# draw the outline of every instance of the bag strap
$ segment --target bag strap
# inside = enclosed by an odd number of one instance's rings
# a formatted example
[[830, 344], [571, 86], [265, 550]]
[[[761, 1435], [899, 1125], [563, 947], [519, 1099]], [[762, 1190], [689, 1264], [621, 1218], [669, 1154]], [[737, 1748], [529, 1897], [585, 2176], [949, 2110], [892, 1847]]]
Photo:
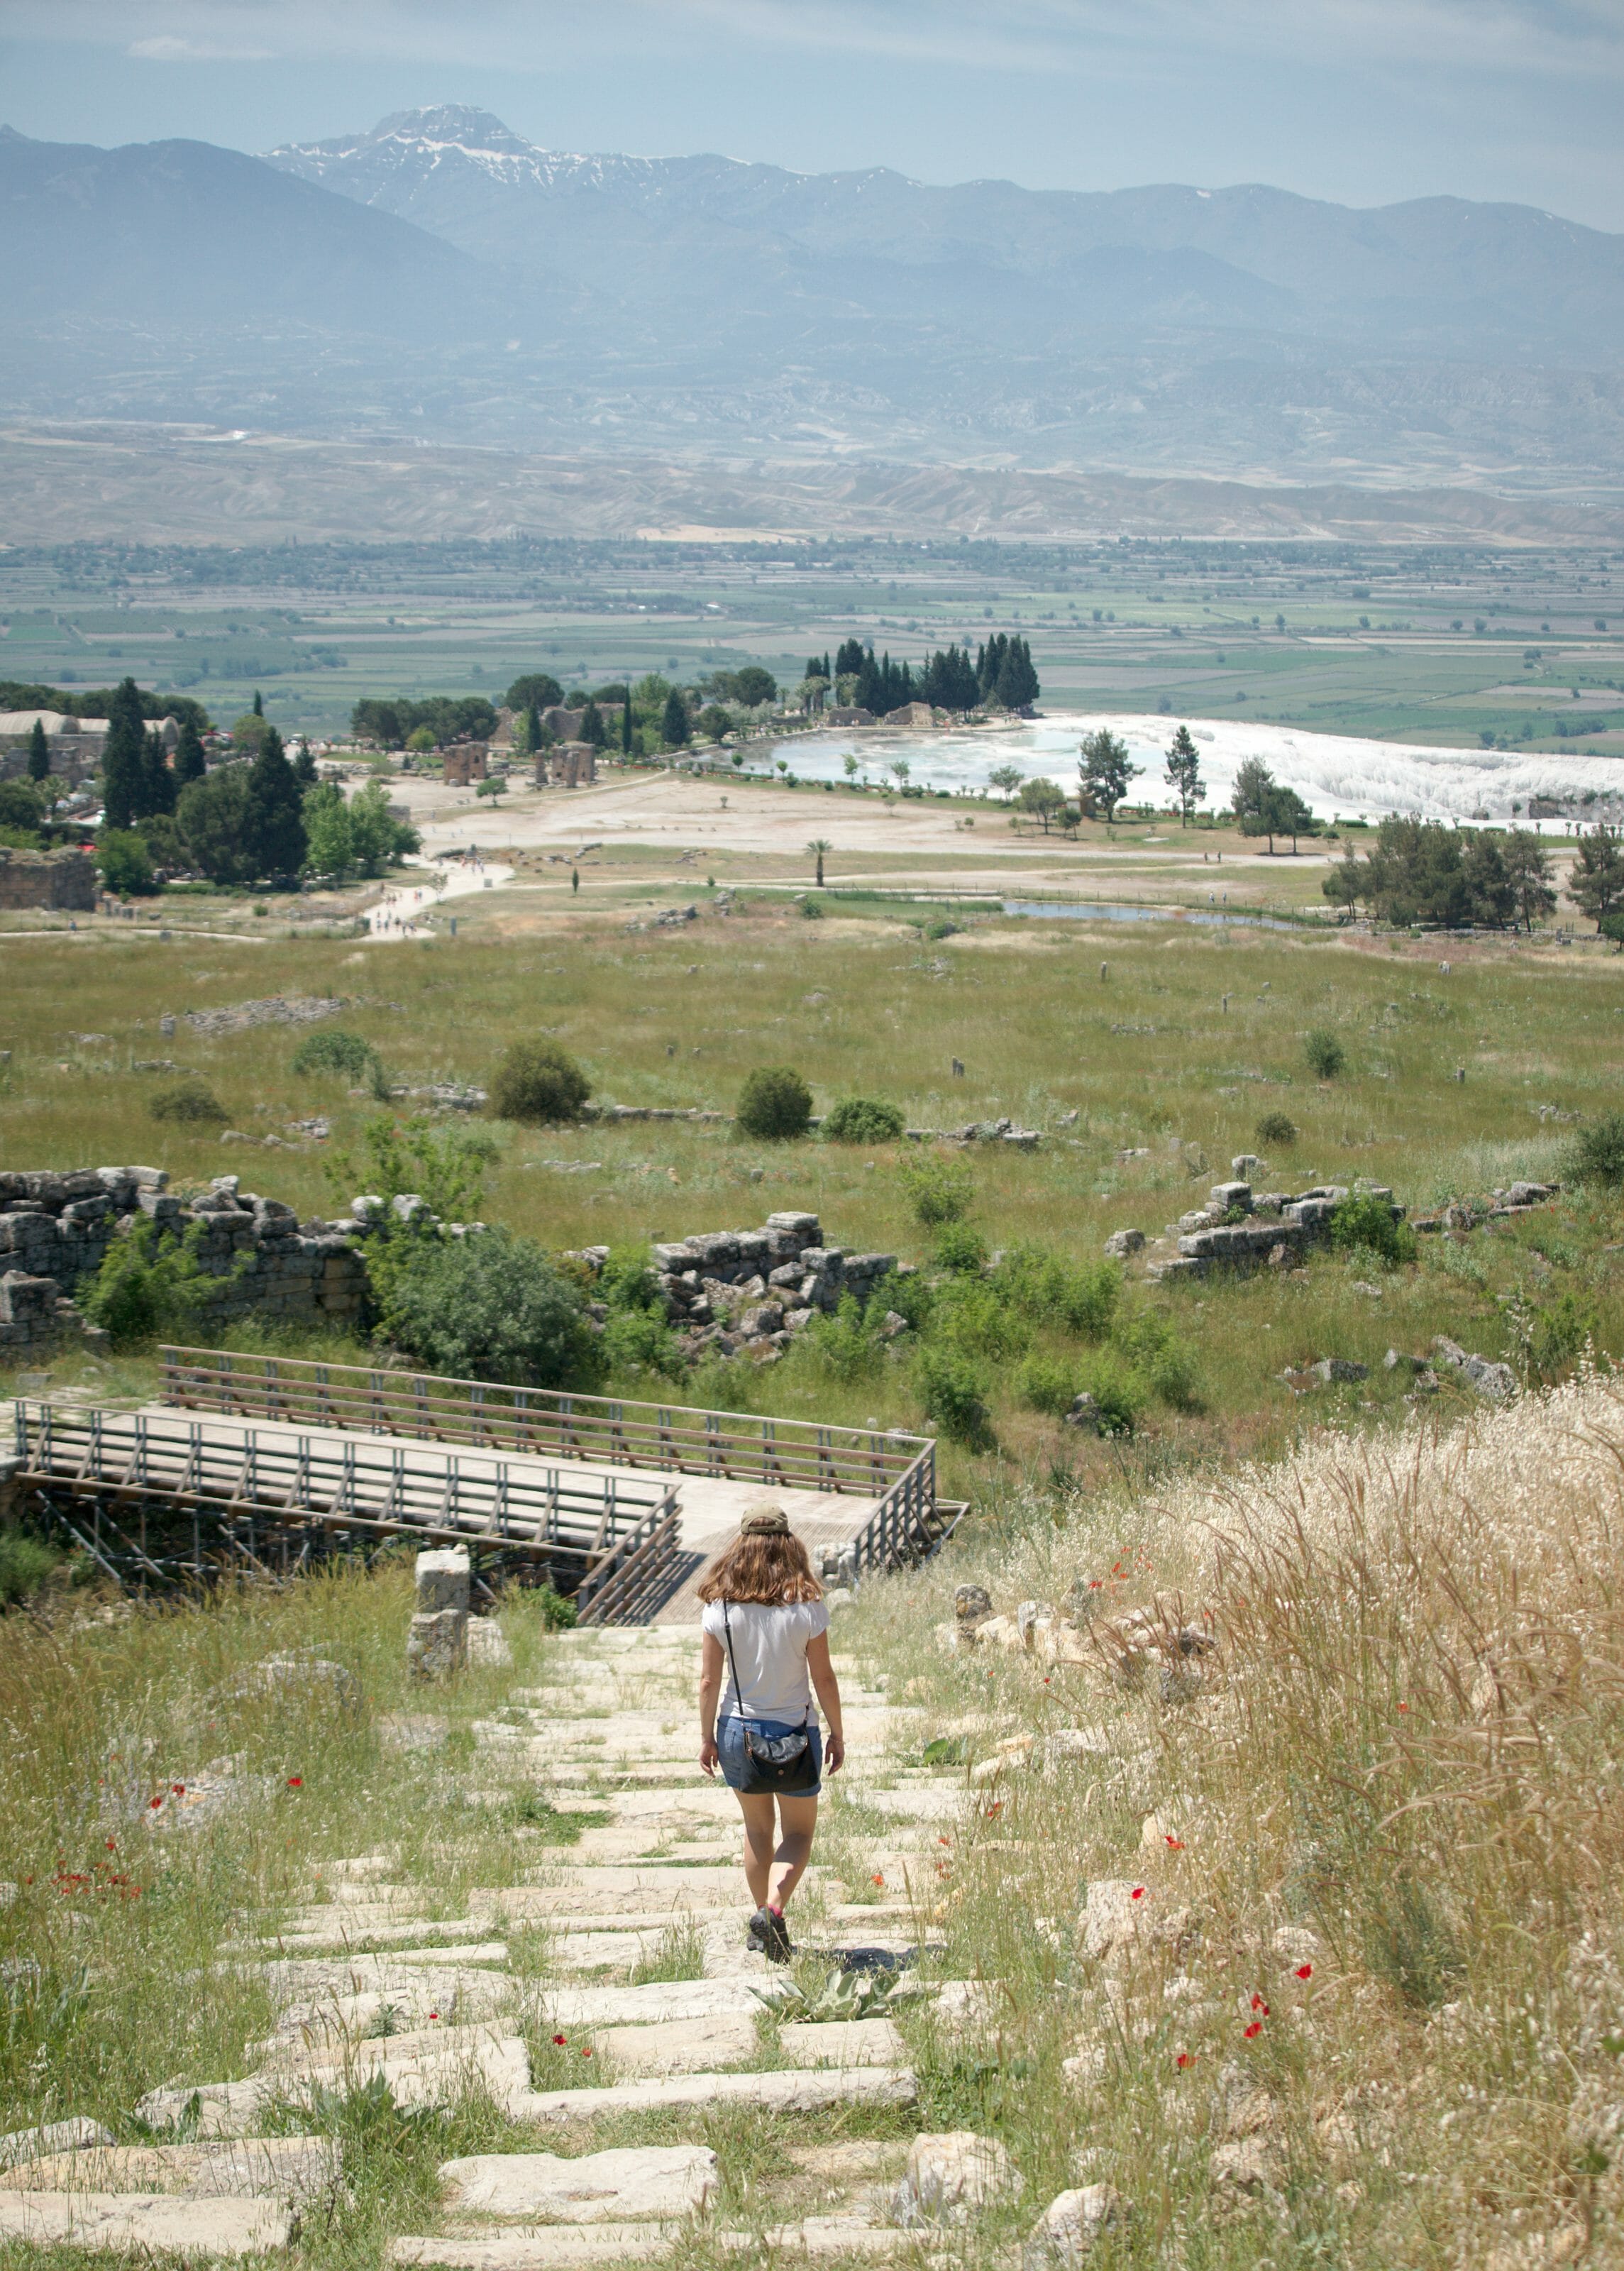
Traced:
[[723, 1609], [724, 1632], [727, 1653], [732, 1674], [736, 1707], [740, 1718], [746, 1716], [731, 1639], [727, 1601], [724, 1596], [722, 1604]]

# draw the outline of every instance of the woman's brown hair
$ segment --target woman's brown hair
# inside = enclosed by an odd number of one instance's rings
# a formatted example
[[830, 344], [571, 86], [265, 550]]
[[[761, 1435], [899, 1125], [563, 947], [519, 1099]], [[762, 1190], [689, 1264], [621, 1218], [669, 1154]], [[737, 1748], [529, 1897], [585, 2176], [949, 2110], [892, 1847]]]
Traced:
[[787, 1530], [742, 1534], [712, 1564], [698, 1590], [698, 1597], [706, 1604], [719, 1601], [774, 1605], [816, 1602], [822, 1598], [822, 1587], [813, 1575], [805, 1543]]

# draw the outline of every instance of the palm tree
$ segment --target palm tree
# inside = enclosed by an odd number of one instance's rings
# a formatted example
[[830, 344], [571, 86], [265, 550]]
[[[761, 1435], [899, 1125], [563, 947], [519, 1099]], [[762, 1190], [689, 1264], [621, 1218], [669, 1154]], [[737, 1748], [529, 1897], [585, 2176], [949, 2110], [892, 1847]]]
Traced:
[[816, 887], [821, 889], [824, 885], [824, 854], [834, 848], [827, 839], [817, 838], [809, 841], [805, 848], [816, 857]]

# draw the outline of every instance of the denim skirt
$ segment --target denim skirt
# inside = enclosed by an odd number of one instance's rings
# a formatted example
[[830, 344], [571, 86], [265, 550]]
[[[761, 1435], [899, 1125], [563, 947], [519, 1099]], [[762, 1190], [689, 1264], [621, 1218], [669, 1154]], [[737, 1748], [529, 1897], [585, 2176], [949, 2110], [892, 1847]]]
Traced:
[[[730, 1716], [717, 1722], [716, 1739], [723, 1777], [729, 1786], [738, 1791], [745, 1779], [747, 1763], [745, 1750], [745, 1728], [764, 1739], [773, 1739], [800, 1731], [802, 1722], [782, 1723], [762, 1719]], [[790, 1797], [817, 1797], [821, 1792], [822, 1737], [816, 1721], [807, 1723], [806, 1731], [812, 1754], [815, 1780], [811, 1787], [782, 1794]]]

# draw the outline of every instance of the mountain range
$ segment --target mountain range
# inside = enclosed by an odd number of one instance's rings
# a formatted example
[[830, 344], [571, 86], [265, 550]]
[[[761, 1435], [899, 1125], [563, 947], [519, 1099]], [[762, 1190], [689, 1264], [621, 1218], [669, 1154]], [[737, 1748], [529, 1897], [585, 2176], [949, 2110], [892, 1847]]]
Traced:
[[389, 116], [371, 131], [250, 155], [189, 141], [108, 150], [37, 142], [0, 128], [0, 392], [13, 412], [38, 420], [100, 418], [604, 456], [868, 458], [1266, 480], [1464, 484], [1613, 495], [1624, 451], [1624, 240], [1525, 207], [1439, 197], [1361, 211], [1259, 186], [1054, 193], [992, 180], [931, 187], [884, 169], [812, 175], [723, 158], [571, 155], [537, 148], [486, 112], [451, 106]]

